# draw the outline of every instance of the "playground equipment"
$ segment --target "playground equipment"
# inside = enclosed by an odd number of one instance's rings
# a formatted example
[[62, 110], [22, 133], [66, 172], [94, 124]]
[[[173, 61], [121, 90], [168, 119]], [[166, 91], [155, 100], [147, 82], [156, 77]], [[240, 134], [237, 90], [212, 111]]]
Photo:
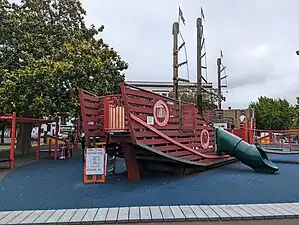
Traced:
[[228, 131], [234, 134], [249, 143], [257, 145], [262, 148], [266, 153], [277, 154], [299, 154], [299, 142], [298, 144], [299, 136], [299, 129], [287, 130], [266, 130], [256, 129], [250, 125], [250, 122], [245, 122], [242, 129], [228, 129]]
[[270, 173], [274, 173], [278, 171], [278, 167], [273, 163], [271, 161], [263, 149], [255, 145], [251, 145], [240, 138], [225, 130], [216, 128], [217, 144], [217, 152], [225, 153], [233, 156], [240, 160], [244, 164], [249, 166], [258, 172]]
[[[14, 168], [15, 160], [15, 149], [16, 129], [17, 123], [31, 123], [38, 124], [38, 136], [37, 141], [36, 156], [36, 160], [39, 160], [41, 151], [41, 145], [40, 141], [41, 133], [41, 124], [55, 122], [56, 124], [56, 131], [58, 128], [58, 121], [56, 120], [50, 120], [31, 118], [20, 118], [16, 116], [16, 112], [12, 112], [12, 116], [0, 116], [0, 120], [5, 121], [11, 123], [11, 141], [9, 153], [9, 157], [8, 157], [4, 159], [0, 159], [0, 162], [9, 162], [9, 167], [10, 169]], [[57, 159], [58, 143], [58, 132], [56, 132], [55, 144], [54, 159]], [[52, 157], [51, 153], [51, 149], [49, 145], [49, 156]]]
[[[223, 135], [217, 138], [217, 147], [220, 151], [216, 152], [216, 135], [215, 128], [211, 127], [203, 116], [199, 114], [195, 105], [188, 103], [184, 103], [129, 85], [125, 83], [121, 83], [121, 94], [98, 97], [86, 91], [80, 89], [80, 100], [82, 120], [82, 124], [86, 137], [87, 147], [94, 145], [94, 140], [96, 136], [100, 141], [106, 141], [105, 147], [107, 151], [108, 155], [124, 158], [126, 163], [129, 180], [140, 180], [140, 173], [150, 169], [168, 171], [184, 174], [226, 164], [234, 161], [239, 158], [246, 164], [261, 172], [269, 172], [269, 166], [266, 162], [265, 154], [261, 149], [257, 150], [250, 147], [239, 141], [241, 139], [235, 135], [227, 136]], [[259, 154], [255, 153], [252, 162], [258, 159], [263, 161], [264, 170], [260, 164], [251, 163], [247, 157], [251, 157], [250, 151], [258, 151]], [[272, 164], [272, 172], [277, 171]]]

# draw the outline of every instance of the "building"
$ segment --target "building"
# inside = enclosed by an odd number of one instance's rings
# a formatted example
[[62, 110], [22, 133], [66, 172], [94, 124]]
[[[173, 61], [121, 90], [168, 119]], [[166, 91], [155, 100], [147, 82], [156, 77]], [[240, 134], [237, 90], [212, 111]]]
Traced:
[[[215, 116], [213, 119], [214, 125], [217, 125], [217, 127], [222, 126], [225, 128], [231, 128], [240, 129], [243, 127], [243, 123], [246, 122], [251, 122], [254, 117], [254, 110], [253, 110], [250, 108], [246, 109], [229, 109], [219, 110], [215, 110]], [[219, 113], [219, 115], [216, 114]]]
[[[126, 81], [126, 83], [152, 92], [155, 93], [168, 97], [170, 91], [173, 90], [173, 82], [155, 81]], [[213, 91], [213, 87], [212, 83], [203, 83], [202, 85], [205, 91], [203, 91], [203, 98], [206, 99], [211, 99], [210, 95], [207, 93], [212, 93]], [[178, 85], [181, 87], [192, 88], [195, 90], [196, 90], [197, 84], [196, 82], [192, 82], [186, 83], [185, 82]]]
[[[75, 130], [75, 126], [73, 122], [75, 120], [73, 119], [64, 120], [60, 119], [59, 122], [58, 127], [59, 125], [58, 135], [61, 136], [67, 137], [67, 135], [71, 132]], [[41, 124], [41, 137], [43, 137], [45, 132], [46, 132], [50, 135], [51, 135], [55, 136], [56, 130], [56, 124], [54, 121], [53, 123], [43, 124]], [[38, 127], [34, 127], [32, 130], [31, 135], [33, 139], [36, 139], [38, 135]]]

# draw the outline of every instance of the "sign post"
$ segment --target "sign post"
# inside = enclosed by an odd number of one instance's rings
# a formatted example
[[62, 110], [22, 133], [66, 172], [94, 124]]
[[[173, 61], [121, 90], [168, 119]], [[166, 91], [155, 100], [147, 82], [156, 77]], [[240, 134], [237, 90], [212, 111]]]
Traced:
[[84, 182], [85, 184], [90, 183], [105, 183], [106, 172], [107, 162], [107, 156], [105, 148], [87, 148], [86, 151], [86, 158], [84, 168]]

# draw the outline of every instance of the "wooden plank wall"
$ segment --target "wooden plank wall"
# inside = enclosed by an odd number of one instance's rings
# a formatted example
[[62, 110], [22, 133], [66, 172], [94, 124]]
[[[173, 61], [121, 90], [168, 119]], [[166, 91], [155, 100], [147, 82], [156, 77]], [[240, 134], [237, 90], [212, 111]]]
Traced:
[[81, 89], [79, 91], [80, 102], [80, 106], [82, 118], [82, 124], [84, 132], [86, 136], [86, 140], [89, 140], [90, 137], [100, 137], [100, 138], [105, 140], [104, 123], [104, 97], [98, 97]]
[[[161, 100], [167, 104], [170, 115], [168, 125], [161, 127], [155, 123], [152, 127], [190, 148], [195, 149], [199, 152], [204, 153], [214, 152], [215, 142], [215, 129], [207, 125], [207, 124], [203, 117], [197, 113], [197, 109], [194, 105], [185, 103], [180, 105], [178, 101], [131, 86], [124, 83], [121, 85], [122, 89], [122, 93], [127, 109], [128, 115], [133, 114], [146, 123], [148, 116], [153, 116], [154, 106], [157, 101]], [[186, 160], [196, 161], [200, 160], [200, 157], [191, 153], [172, 143], [153, 132], [141, 124], [130, 118], [131, 134], [134, 140], [140, 143], [147, 145], [172, 156], [180, 157]], [[201, 143], [200, 136], [202, 129], [206, 129], [209, 133], [210, 139], [210, 147], [206, 149], [202, 148]], [[180, 121], [180, 112], [182, 112], [181, 117], [182, 117]]]

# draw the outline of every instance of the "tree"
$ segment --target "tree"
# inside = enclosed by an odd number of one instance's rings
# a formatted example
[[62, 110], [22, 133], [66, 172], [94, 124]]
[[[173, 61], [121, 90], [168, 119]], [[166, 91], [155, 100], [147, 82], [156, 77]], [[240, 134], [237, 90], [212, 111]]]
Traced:
[[[183, 102], [191, 103], [193, 104], [197, 104], [197, 92], [196, 87], [185, 87], [179, 86], [179, 99]], [[215, 96], [211, 94], [207, 93], [207, 91], [204, 92], [205, 95], [203, 99], [203, 110], [209, 110], [216, 109], [217, 107], [214, 103], [216, 100]], [[169, 93], [169, 97], [174, 98], [174, 94], [172, 89]]]
[[293, 127], [291, 128], [295, 129], [299, 129], [299, 97], [296, 97], [296, 103], [295, 107], [296, 115], [294, 121]]
[[290, 129], [292, 126], [296, 117], [296, 110], [294, 106], [289, 103], [286, 99], [280, 99], [282, 98], [277, 99], [260, 96], [257, 102], [251, 102], [250, 107], [254, 108], [255, 112], [256, 122], [257, 129], [268, 130], [281, 130]]
[[[120, 82], [124, 80], [123, 72], [128, 66], [113, 48], [109, 47], [101, 38], [95, 37], [103, 31], [103, 25], [97, 30], [94, 25], [88, 28], [83, 20], [86, 13], [79, 0], [26, 0], [19, 4], [11, 4], [6, 0], [1, 0], [0, 5], [1, 20], [0, 33], [0, 73], [2, 81], [0, 91], [0, 105], [5, 109], [3, 113], [11, 114], [15, 110], [20, 117], [45, 117], [49, 118], [68, 117], [78, 117], [79, 113], [78, 88], [82, 88], [100, 95], [118, 92]], [[31, 147], [31, 137], [32, 124], [21, 124], [17, 137], [17, 151], [23, 153]]]

